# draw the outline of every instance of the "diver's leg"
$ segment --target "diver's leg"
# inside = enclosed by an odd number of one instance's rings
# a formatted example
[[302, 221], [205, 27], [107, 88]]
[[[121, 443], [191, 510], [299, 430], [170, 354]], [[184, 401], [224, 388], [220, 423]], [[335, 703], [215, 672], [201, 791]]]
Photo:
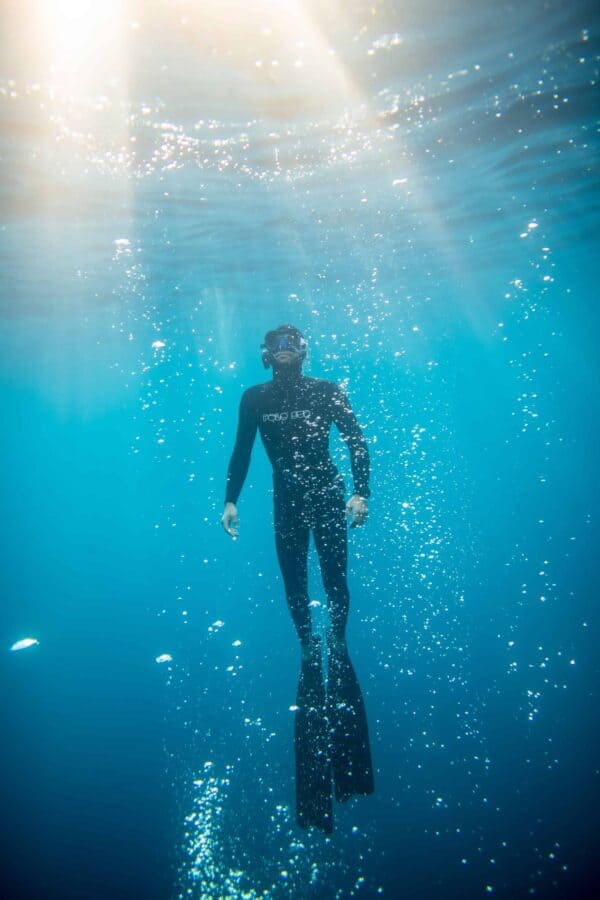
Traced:
[[301, 644], [302, 655], [296, 702], [295, 735], [296, 783], [296, 812], [298, 824], [302, 827], [314, 826], [330, 834], [333, 828], [331, 760], [328, 751], [329, 740], [325, 690], [323, 680], [319, 639], [312, 637], [307, 577], [309, 529], [301, 501], [276, 491], [275, 500], [275, 532], [277, 553], [289, 607]]
[[323, 493], [315, 507], [313, 514], [313, 533], [319, 560], [323, 583], [327, 599], [332, 631], [335, 637], [340, 640], [344, 639], [349, 608], [349, 593], [347, 583], [347, 529], [344, 497], [342, 491], [330, 490]]
[[330, 613], [331, 629], [328, 635], [328, 664], [327, 699], [330, 736], [330, 751], [336, 800], [343, 801], [355, 795], [365, 795], [374, 792], [374, 783], [367, 718], [363, 696], [346, 646], [345, 633], [349, 607], [349, 595], [346, 576], [347, 562], [347, 530], [343, 495], [333, 496], [334, 491], [325, 494], [315, 517], [314, 534]]
[[311, 636], [311, 621], [308, 594], [308, 579], [307, 572], [308, 562], [309, 528], [296, 501], [292, 497], [276, 491], [274, 499], [274, 517], [276, 550], [285, 589], [288, 606], [301, 643], [304, 651], [309, 647]]

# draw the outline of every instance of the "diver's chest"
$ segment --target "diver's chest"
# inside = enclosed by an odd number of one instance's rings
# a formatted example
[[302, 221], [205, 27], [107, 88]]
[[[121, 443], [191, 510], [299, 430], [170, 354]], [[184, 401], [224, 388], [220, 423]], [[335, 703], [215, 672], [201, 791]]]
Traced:
[[302, 433], [310, 435], [315, 433], [324, 427], [323, 417], [308, 398], [274, 398], [264, 406], [260, 414], [259, 423], [262, 433], [270, 435], [292, 433]]

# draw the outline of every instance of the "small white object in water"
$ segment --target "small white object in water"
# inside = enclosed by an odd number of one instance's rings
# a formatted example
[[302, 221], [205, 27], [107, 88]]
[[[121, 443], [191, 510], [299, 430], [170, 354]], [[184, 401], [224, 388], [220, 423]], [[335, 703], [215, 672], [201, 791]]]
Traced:
[[172, 661], [172, 657], [169, 653], [165, 653], [156, 657], [156, 663], [160, 664], [170, 662]]
[[39, 645], [39, 641], [35, 638], [31, 638], [27, 637], [16, 642], [11, 646], [10, 651], [17, 651], [25, 649], [35, 645]]
[[159, 340], [155, 340], [152, 344], [152, 348], [155, 349], [161, 349], [165, 347], [166, 345], [164, 341]]

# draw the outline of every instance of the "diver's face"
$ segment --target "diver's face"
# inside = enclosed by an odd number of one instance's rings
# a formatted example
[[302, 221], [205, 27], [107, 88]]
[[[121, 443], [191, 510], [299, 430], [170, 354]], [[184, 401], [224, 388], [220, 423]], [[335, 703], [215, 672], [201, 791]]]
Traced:
[[295, 351], [289, 350], [281, 350], [274, 354], [273, 357], [278, 366], [287, 367], [297, 364], [300, 356]]

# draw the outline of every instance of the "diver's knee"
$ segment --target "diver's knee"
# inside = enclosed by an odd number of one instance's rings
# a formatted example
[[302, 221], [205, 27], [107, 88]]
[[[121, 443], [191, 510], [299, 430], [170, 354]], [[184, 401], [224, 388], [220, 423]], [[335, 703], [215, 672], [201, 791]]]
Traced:
[[347, 652], [347, 647], [344, 629], [338, 628], [333, 628], [329, 630], [327, 637], [328, 648], [335, 653], [343, 653]]
[[302, 662], [308, 662], [313, 661], [320, 653], [320, 638], [312, 634], [307, 640], [301, 640], [301, 646]]

